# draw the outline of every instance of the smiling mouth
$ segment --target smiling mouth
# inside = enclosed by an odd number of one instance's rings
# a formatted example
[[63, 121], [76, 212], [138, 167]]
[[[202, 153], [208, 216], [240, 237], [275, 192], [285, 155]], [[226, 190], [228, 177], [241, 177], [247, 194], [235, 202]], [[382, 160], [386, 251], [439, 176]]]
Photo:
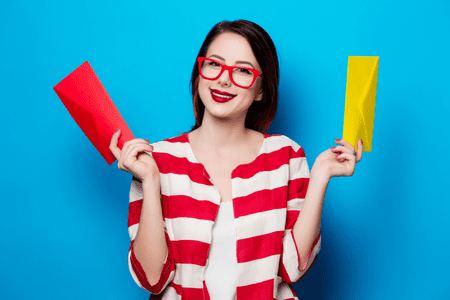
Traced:
[[226, 102], [234, 98], [236, 95], [229, 94], [229, 93], [216, 90], [209, 90], [211, 91], [211, 95], [214, 101], [219, 102], [221, 103]]

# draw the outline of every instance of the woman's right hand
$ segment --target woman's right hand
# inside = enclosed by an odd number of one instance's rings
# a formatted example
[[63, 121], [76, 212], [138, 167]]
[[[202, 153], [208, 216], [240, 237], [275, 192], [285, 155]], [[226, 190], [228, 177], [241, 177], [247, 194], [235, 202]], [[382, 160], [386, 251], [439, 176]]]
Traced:
[[118, 140], [121, 134], [120, 128], [113, 134], [109, 148], [114, 156], [118, 161], [118, 168], [131, 174], [141, 180], [142, 182], [150, 180], [159, 179], [159, 170], [155, 161], [152, 156], [144, 152], [153, 152], [153, 146], [149, 145], [149, 141], [142, 139], [134, 139], [124, 143], [122, 150], [119, 149], [118, 144]]

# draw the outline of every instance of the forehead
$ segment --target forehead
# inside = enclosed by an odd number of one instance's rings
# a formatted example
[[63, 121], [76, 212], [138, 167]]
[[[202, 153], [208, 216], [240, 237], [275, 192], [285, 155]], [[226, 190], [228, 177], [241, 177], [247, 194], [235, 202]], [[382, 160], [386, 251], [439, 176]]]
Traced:
[[206, 56], [217, 55], [224, 58], [226, 63], [233, 63], [237, 61], [248, 61], [253, 64], [257, 64], [257, 61], [254, 55], [250, 45], [248, 41], [243, 37], [235, 33], [222, 33], [216, 37], [210, 45], [207, 52]]

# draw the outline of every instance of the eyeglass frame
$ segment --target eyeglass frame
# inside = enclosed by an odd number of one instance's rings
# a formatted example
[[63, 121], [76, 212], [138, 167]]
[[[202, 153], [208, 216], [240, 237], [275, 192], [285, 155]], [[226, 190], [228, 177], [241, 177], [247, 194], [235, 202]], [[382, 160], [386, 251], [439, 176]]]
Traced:
[[[238, 66], [229, 66], [222, 63], [216, 60], [210, 58], [202, 57], [198, 57], [197, 60], [199, 64], [199, 73], [201, 77], [207, 80], [215, 80], [219, 78], [223, 73], [223, 72], [227, 70], [229, 75], [229, 77], [233, 84], [241, 88], [247, 89], [253, 86], [253, 85], [255, 81], [258, 76], [262, 75], [262, 72], [255, 69], [246, 67]], [[245, 87], [238, 84], [234, 81], [232, 73], [233, 69], [244, 69], [248, 70], [254, 74], [252, 82], [249, 86]], [[202, 73], [202, 64], [204, 60], [209, 60], [214, 62], [220, 65], [221, 66], [221, 70], [217, 76], [213, 78], [209, 78], [204, 76]]]

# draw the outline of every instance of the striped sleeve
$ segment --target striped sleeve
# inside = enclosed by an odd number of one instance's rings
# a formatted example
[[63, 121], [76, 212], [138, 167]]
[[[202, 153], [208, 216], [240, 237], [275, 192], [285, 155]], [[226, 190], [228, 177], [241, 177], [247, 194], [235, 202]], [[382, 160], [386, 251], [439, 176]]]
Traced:
[[128, 263], [130, 272], [137, 285], [142, 288], [153, 294], [158, 294], [162, 292], [169, 283], [173, 280], [175, 273], [175, 264], [172, 252], [170, 248], [170, 241], [169, 236], [166, 230], [166, 225], [164, 224], [166, 242], [168, 246], [168, 251], [158, 282], [152, 285], [150, 283], [140, 263], [135, 256], [133, 245], [138, 231], [142, 205], [143, 201], [143, 192], [141, 183], [133, 178], [130, 191], [130, 197], [128, 221], [128, 229], [131, 242], [128, 254]]
[[289, 164], [288, 202], [287, 205], [287, 216], [285, 232], [283, 237], [282, 252], [280, 262], [280, 275], [285, 282], [290, 283], [296, 283], [306, 273], [313, 263], [320, 249], [321, 241], [321, 237], [320, 233], [314, 242], [309, 254], [303, 265], [300, 265], [300, 259], [297, 245], [294, 238], [293, 229], [301, 210], [302, 205], [305, 198], [309, 182], [310, 173], [303, 148], [293, 142]]

